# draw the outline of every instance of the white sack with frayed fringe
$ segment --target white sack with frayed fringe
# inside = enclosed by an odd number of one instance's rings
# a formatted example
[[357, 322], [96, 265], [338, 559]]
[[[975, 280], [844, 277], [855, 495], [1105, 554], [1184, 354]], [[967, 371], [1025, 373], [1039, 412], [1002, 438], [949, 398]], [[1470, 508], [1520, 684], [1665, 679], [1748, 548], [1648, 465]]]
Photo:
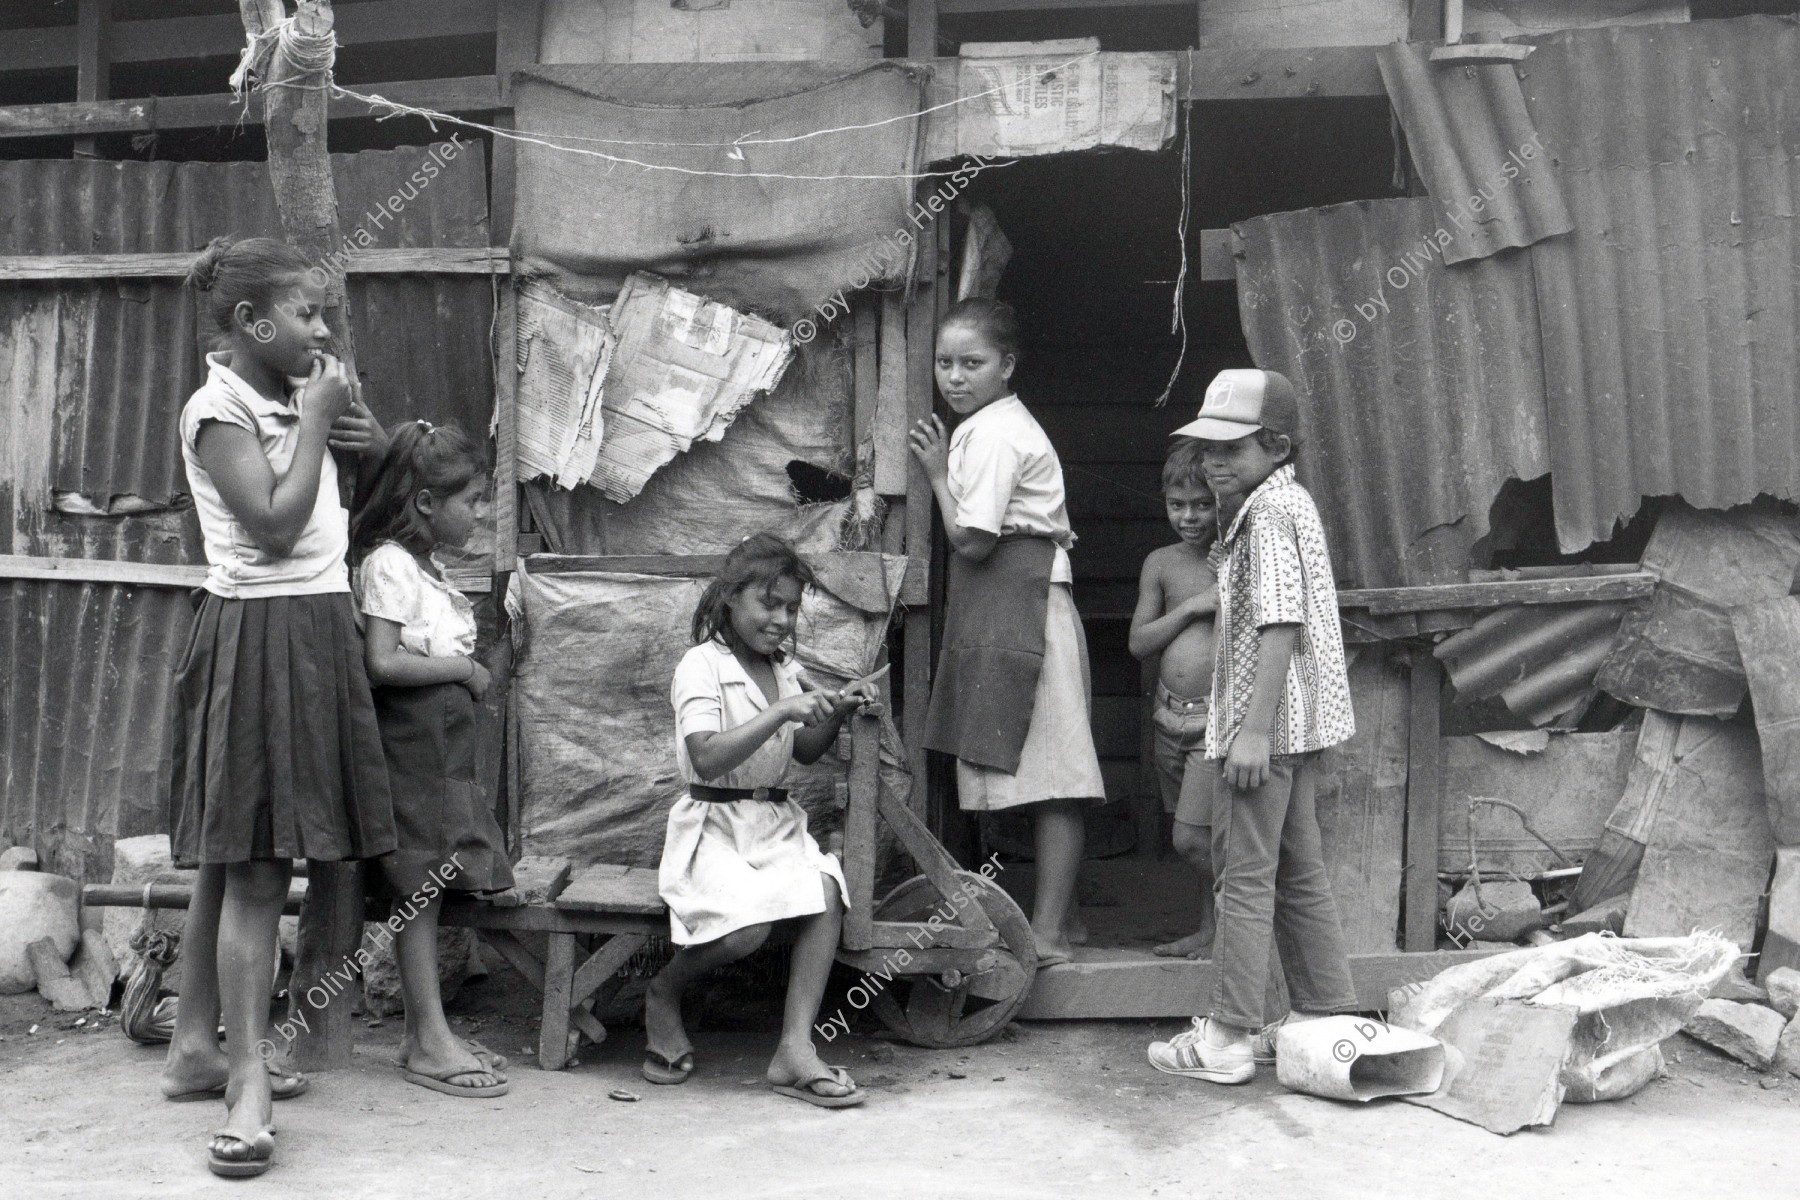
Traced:
[[1619, 1099], [1633, 1094], [1662, 1073], [1661, 1041], [1678, 1031], [1742, 954], [1730, 939], [1701, 931], [1687, 937], [1627, 939], [1596, 933], [1557, 943], [1505, 953], [1447, 969], [1431, 979], [1393, 990], [1389, 998], [1389, 1020], [1427, 1035], [1436, 1032], [1459, 1006], [1478, 998], [1522, 1000], [1532, 1004], [1569, 1006], [1581, 1012], [1561, 1078], [1569, 1102]]

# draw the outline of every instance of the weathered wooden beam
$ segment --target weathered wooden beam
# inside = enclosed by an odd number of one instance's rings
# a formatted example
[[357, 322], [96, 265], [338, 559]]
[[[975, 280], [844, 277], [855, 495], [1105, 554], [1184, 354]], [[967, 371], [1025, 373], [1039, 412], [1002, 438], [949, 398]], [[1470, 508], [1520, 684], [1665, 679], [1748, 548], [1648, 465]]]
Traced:
[[[341, 43], [358, 45], [420, 40], [491, 33], [496, 29], [496, 0], [374, 0], [346, 6], [338, 23]], [[129, 63], [236, 57], [245, 45], [245, 31], [240, 19], [226, 15], [142, 19], [114, 23], [114, 63]], [[0, 71], [41, 70], [79, 66], [83, 30], [78, 18], [76, 25], [10, 31], [0, 42]]]
[[1340, 608], [1365, 608], [1376, 616], [1467, 608], [1494, 608], [1507, 606], [1630, 600], [1651, 595], [1657, 576], [1647, 572], [1637, 571], [1630, 573], [1374, 589], [1347, 589], [1339, 592]]
[[[1133, 1019], [1193, 1016], [1212, 990], [1216, 974], [1212, 961], [1156, 958], [1142, 952], [1079, 950], [1075, 962], [1039, 969], [1027, 1001], [1018, 1014], [1019, 1019]], [[1428, 979], [1442, 970], [1486, 957], [1488, 951], [1447, 951], [1416, 954], [1399, 953], [1350, 955], [1350, 965], [1359, 1008], [1366, 1011], [1386, 1010], [1392, 989]]]
[[[86, 278], [184, 278], [196, 255], [192, 252], [173, 253], [93, 254], [69, 254], [30, 256], [0, 256], [0, 281], [63, 281]], [[509, 275], [510, 263], [502, 249], [478, 247], [414, 247], [348, 252], [343, 260], [348, 274]]]
[[[542, 0], [503, 0], [499, 14], [496, 35], [495, 69], [501, 101], [510, 105], [511, 79], [515, 72], [539, 61], [543, 10]], [[493, 140], [489, 210], [491, 243], [501, 246], [509, 246], [512, 232], [516, 175], [517, 144], [510, 139], [495, 136]], [[510, 110], [495, 115], [494, 124], [499, 128], [512, 128], [513, 121]]]
[[[71, 136], [262, 125], [262, 113], [225, 94], [0, 106], [0, 138]], [[489, 112], [502, 108], [496, 76], [485, 75], [364, 85], [355, 90], [400, 103], [446, 113], [465, 114]], [[382, 115], [365, 102], [342, 96], [330, 100], [329, 116], [332, 121]]]
[[[110, 58], [111, 0], [79, 0], [77, 23], [77, 102], [103, 101], [110, 97]], [[97, 149], [92, 138], [78, 139], [75, 149], [76, 157], [93, 157]]]
[[1440, 732], [1442, 665], [1422, 648], [1412, 655], [1407, 763], [1405, 850], [1402, 869], [1404, 896], [1402, 947], [1408, 951], [1432, 950], [1436, 943], [1438, 903], [1437, 865], [1442, 785], [1442, 744]]
[[851, 721], [852, 754], [848, 785], [848, 803], [844, 820], [843, 862], [851, 903], [843, 918], [841, 945], [846, 950], [866, 950], [873, 946], [873, 924], [874, 884], [876, 868], [880, 724], [876, 717], [858, 716]]
[[907, 54], [912, 59], [934, 59], [937, 55], [938, 17], [940, 10], [940, 0], [907, 0]]

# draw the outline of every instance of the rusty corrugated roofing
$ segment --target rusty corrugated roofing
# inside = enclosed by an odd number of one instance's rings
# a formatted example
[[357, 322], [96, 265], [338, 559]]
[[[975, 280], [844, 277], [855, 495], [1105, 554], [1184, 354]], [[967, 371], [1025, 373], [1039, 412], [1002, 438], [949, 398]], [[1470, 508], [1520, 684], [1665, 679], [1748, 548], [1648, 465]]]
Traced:
[[[8, 332], [0, 368], [0, 552], [168, 563], [203, 561], [191, 512], [171, 509], [134, 516], [80, 516], [54, 509], [54, 492], [78, 492], [101, 503], [122, 494], [165, 503], [185, 493], [175, 426], [180, 407], [201, 377], [195, 303], [173, 279], [0, 284], [0, 328]], [[0, 582], [0, 830], [46, 854], [46, 868], [104, 878], [113, 838], [156, 830], [166, 771], [171, 676], [192, 619], [188, 596], [179, 589], [18, 580]], [[195, 250], [216, 233], [255, 234], [277, 228], [264, 164], [0, 162], [0, 254]], [[488, 337], [494, 309], [492, 280], [479, 276], [357, 275], [349, 283], [358, 354], [370, 404], [382, 420], [455, 420], [479, 437], [488, 431], [493, 393]], [[486, 186], [480, 153], [473, 150], [439, 166], [428, 187], [369, 232], [383, 246], [485, 245]], [[334, 157], [345, 229], [351, 230], [429, 154], [417, 148]]]
[[1515, 714], [1538, 726], [1577, 716], [1596, 692], [1595, 675], [1609, 653], [1622, 618], [1630, 605], [1622, 602], [1549, 606], [1514, 606], [1494, 611], [1437, 645], [1433, 654], [1444, 663], [1459, 700], [1472, 701], [1497, 697]]
[[1452, 264], [1531, 244], [1573, 228], [1558, 177], [1525, 104], [1513, 64], [1432, 64], [1429, 45], [1397, 43], [1379, 48], [1377, 57], [1385, 88], [1406, 136], [1407, 148], [1438, 210], [1436, 228], [1443, 231], [1442, 258]]
[[1650, 496], [1679, 495], [1700, 508], [1729, 508], [1762, 494], [1800, 498], [1800, 236], [1794, 200], [1800, 192], [1800, 30], [1791, 19], [1760, 18], [1583, 30], [1540, 37], [1537, 51], [1519, 67], [1526, 103], [1560, 169], [1575, 229], [1531, 248], [1540, 309], [1558, 541], [1566, 552], [1606, 538]]
[[1534, 478], [1548, 469], [1535, 294], [1524, 254], [1515, 251], [1447, 270], [1424, 250], [1436, 222], [1433, 204], [1421, 198], [1358, 202], [1263, 217], [1237, 224], [1239, 309], [1255, 363], [1287, 374], [1302, 394], [1300, 473], [1318, 502], [1341, 581], [1360, 587], [1415, 585], [1462, 579], [1473, 543], [1486, 532], [1489, 507], [1506, 478]]

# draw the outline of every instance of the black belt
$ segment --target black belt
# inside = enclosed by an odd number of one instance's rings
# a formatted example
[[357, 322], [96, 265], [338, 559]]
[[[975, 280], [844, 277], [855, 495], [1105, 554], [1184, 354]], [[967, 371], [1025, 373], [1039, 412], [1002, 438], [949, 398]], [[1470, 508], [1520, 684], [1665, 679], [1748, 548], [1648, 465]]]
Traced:
[[699, 784], [690, 784], [687, 789], [690, 797], [699, 801], [711, 803], [725, 803], [743, 800], [763, 800], [779, 803], [786, 802], [789, 794], [787, 789], [768, 787], [755, 789], [716, 787]]

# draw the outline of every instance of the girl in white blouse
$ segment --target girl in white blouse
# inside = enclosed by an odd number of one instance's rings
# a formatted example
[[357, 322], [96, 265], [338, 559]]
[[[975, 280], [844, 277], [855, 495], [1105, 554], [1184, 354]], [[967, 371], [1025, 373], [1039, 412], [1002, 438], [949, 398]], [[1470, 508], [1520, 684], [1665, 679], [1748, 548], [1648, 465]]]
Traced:
[[400, 1065], [408, 1082], [464, 1098], [502, 1095], [508, 1088], [502, 1059], [452, 1033], [443, 1014], [437, 966], [437, 924], [442, 891], [504, 891], [514, 880], [491, 802], [475, 777], [475, 705], [489, 690], [489, 672], [475, 656], [477, 630], [472, 605], [446, 579], [432, 552], [440, 546], [461, 546], [472, 533], [487, 486], [486, 459], [462, 431], [418, 421], [397, 429], [370, 495], [353, 520], [352, 542], [361, 558], [356, 584], [365, 624], [366, 659], [394, 803], [397, 849], [381, 859], [384, 879], [397, 900], [392, 918], [407, 1021]]
[[658, 887], [670, 910], [675, 956], [649, 986], [646, 1001], [647, 1056], [641, 1071], [652, 1083], [681, 1084], [693, 1070], [693, 1049], [681, 1020], [680, 1001], [687, 987], [708, 972], [752, 953], [766, 940], [775, 921], [797, 922], [781, 1039], [765, 1076], [777, 1093], [823, 1107], [849, 1107], [865, 1098], [845, 1070], [825, 1065], [812, 1043], [812, 1032], [849, 898], [840, 863], [820, 849], [808, 830], [806, 813], [781, 786], [790, 762], [814, 763], [830, 748], [847, 716], [875, 704], [872, 684], [837, 692], [803, 690], [793, 653], [796, 620], [805, 588], [813, 584], [813, 570], [789, 545], [773, 535], [757, 533], [735, 548], [700, 600], [692, 625], [694, 645], [681, 660], [672, 683], [677, 763], [688, 790], [670, 811]]

